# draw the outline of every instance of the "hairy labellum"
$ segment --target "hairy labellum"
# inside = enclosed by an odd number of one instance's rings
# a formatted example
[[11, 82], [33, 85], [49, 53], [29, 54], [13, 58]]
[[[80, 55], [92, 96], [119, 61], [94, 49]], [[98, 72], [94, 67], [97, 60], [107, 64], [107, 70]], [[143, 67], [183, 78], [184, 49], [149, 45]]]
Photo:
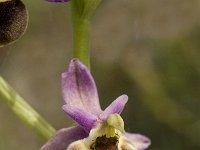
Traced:
[[19, 0], [0, 0], [0, 46], [3, 46], [8, 44], [16, 40], [21, 37], [24, 33], [26, 29], [28, 20], [28, 16], [26, 8], [24, 4]]
[[91, 150], [115, 150], [119, 149], [117, 147], [118, 141], [118, 137], [114, 136], [116, 137], [111, 137], [107, 138], [105, 134], [104, 136], [98, 137], [95, 142], [96, 143], [93, 143], [91, 147], [90, 146]]

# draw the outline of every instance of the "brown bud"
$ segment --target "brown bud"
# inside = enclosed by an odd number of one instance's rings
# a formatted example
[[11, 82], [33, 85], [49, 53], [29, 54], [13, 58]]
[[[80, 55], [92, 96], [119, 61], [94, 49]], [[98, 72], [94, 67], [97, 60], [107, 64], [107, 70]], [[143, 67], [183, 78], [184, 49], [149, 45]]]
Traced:
[[20, 1], [22, 0], [0, 0], [0, 47], [10, 43], [16, 40], [21, 37], [24, 33], [26, 29], [28, 20], [28, 16], [27, 11], [25, 5]]

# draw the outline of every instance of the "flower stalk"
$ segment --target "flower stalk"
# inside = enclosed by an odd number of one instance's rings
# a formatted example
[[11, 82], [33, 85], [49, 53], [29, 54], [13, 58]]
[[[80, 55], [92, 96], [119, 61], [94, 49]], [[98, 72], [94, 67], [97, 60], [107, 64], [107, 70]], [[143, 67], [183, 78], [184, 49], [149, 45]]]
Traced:
[[42, 139], [47, 140], [53, 135], [55, 134], [55, 129], [42, 118], [26, 101], [13, 89], [8, 84], [0, 75], [0, 99], [4, 101], [10, 108], [26, 125], [34, 130]]
[[90, 65], [90, 53], [89, 46], [90, 48], [89, 39], [89, 34], [90, 22], [89, 20], [79, 19], [75, 19], [73, 27], [74, 27], [73, 32], [73, 54], [75, 58], [79, 58], [81, 60], [89, 67]]
[[90, 29], [92, 16], [94, 15], [96, 9], [99, 5], [101, 1], [102, 0], [82, 0], [84, 1], [77, 0], [73, 0], [72, 2], [71, 0], [72, 6], [72, 14], [73, 32], [73, 54], [75, 58], [79, 58], [87, 67], [90, 67]]

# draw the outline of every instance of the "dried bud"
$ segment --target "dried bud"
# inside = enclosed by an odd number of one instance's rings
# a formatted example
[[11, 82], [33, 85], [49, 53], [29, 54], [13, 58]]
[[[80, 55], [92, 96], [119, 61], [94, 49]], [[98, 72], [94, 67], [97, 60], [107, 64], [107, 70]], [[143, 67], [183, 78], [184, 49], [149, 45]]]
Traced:
[[10, 43], [16, 40], [21, 37], [24, 33], [26, 29], [28, 20], [28, 16], [26, 8], [24, 4], [19, 0], [0, 0], [0, 47]]

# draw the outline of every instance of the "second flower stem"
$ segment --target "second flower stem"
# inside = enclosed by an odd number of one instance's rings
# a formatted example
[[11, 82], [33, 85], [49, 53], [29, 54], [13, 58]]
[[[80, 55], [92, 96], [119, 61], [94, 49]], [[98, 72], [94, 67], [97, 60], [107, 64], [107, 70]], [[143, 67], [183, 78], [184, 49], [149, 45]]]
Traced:
[[55, 135], [55, 129], [45, 120], [23, 99], [9, 84], [0, 76], [0, 100], [3, 100], [10, 108], [22, 121], [36, 132], [39, 136], [45, 140], [48, 140], [54, 133]]

